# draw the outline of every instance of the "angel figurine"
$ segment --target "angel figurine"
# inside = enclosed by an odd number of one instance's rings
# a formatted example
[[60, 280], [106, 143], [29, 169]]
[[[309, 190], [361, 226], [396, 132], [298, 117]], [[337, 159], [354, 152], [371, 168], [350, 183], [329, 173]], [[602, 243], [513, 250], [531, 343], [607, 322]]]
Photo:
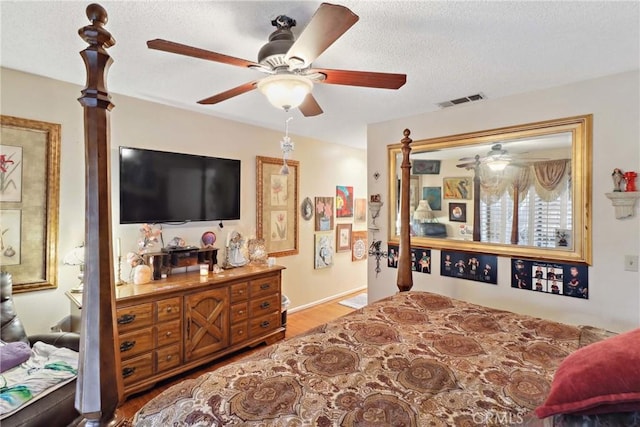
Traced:
[[614, 192], [619, 192], [624, 191], [621, 189], [621, 185], [624, 180], [624, 175], [620, 168], [615, 168], [612, 173], [612, 178], [614, 185]]
[[241, 235], [241, 234], [236, 231], [232, 231], [230, 235], [228, 247], [228, 262], [231, 266], [238, 267], [246, 265], [248, 261], [247, 260], [242, 252], [242, 247], [244, 240]]

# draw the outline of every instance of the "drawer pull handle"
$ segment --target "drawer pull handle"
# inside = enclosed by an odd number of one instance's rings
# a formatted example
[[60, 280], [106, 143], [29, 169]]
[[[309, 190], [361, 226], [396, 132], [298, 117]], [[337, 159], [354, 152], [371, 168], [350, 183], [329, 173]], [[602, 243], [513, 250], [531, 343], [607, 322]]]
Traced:
[[170, 361], [171, 360], [173, 356], [172, 355], [168, 355], [166, 358], [167, 361]]
[[266, 328], [269, 327], [270, 323], [269, 321], [264, 321], [260, 323], [260, 327], [262, 328]]
[[122, 369], [122, 374], [123, 378], [126, 378], [134, 374], [136, 369], [135, 367], [128, 367]]
[[125, 352], [130, 350], [135, 346], [136, 342], [137, 341], [124, 341], [120, 346], [120, 350], [121, 352]]
[[238, 330], [238, 335], [242, 335], [243, 334], [243, 330]]
[[266, 301], [264, 302], [260, 305], [260, 308], [264, 309], [269, 308], [271, 304], [269, 303], [271, 302]]
[[169, 337], [173, 334], [171, 333], [173, 332], [169, 331], [165, 333], [166, 337]]
[[240, 315], [244, 314], [244, 310], [239, 310], [238, 313]]
[[270, 284], [269, 283], [265, 283], [260, 286], [260, 288], [263, 290], [265, 290], [270, 288]]
[[126, 314], [122, 316], [121, 316], [117, 319], [117, 323], [120, 324], [128, 324], [134, 321], [136, 317], [136, 315], [134, 314]]
[[170, 306], [168, 306], [166, 310], [168, 312], [166, 313], [171, 313], [172, 311], [172, 307]]

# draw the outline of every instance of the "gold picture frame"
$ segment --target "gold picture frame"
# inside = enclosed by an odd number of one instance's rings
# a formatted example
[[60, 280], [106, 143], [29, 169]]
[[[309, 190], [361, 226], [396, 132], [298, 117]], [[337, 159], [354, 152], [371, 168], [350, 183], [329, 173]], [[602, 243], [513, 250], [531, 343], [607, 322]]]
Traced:
[[281, 174], [284, 159], [256, 156], [256, 171], [257, 238], [264, 239], [268, 256], [286, 256], [298, 254], [299, 250], [298, 243], [298, 213], [299, 173], [299, 161], [287, 160], [287, 164], [289, 171], [287, 175]]
[[0, 230], [2, 237], [0, 244], [0, 267], [12, 275], [13, 293], [18, 293], [57, 288], [59, 189], [60, 145], [61, 125], [57, 124], [1, 115], [0, 120], [0, 163]]

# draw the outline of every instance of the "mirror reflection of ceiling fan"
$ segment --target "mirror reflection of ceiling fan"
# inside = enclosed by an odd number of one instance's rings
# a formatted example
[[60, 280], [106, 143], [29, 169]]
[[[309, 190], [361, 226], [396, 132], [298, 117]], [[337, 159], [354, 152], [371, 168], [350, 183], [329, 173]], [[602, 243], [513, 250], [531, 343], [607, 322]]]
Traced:
[[323, 111], [311, 93], [314, 83], [332, 84], [375, 88], [398, 89], [406, 83], [406, 74], [399, 74], [316, 68], [312, 68], [311, 63], [359, 20], [358, 16], [344, 6], [322, 3], [300, 35], [296, 39], [290, 29], [296, 25], [296, 20], [283, 15], [278, 16], [270, 23], [277, 28], [269, 37], [269, 42], [260, 49], [257, 62], [234, 57], [161, 39], [156, 39], [146, 42], [149, 48], [256, 70], [269, 75], [267, 77], [249, 82], [199, 101], [200, 104], [215, 104], [258, 88], [273, 105], [286, 111], [297, 106], [304, 116], [320, 115]]
[[473, 157], [463, 157], [458, 160], [466, 163], [456, 165], [460, 168], [472, 169], [481, 164], [486, 164], [492, 171], [497, 172], [504, 170], [508, 166], [528, 166], [524, 161], [539, 160], [546, 160], [544, 159], [527, 158], [520, 161], [515, 157], [509, 154], [507, 150], [502, 147], [502, 144], [498, 143], [492, 145], [490, 151], [484, 156], [477, 155]]

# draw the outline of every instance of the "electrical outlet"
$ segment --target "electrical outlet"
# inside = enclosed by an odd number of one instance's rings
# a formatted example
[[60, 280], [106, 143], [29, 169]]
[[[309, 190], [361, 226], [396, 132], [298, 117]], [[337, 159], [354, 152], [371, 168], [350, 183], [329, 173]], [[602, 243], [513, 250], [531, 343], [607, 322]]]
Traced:
[[638, 267], [639, 257], [636, 255], [625, 255], [624, 260], [625, 266], [625, 270], [628, 271], [638, 272]]

